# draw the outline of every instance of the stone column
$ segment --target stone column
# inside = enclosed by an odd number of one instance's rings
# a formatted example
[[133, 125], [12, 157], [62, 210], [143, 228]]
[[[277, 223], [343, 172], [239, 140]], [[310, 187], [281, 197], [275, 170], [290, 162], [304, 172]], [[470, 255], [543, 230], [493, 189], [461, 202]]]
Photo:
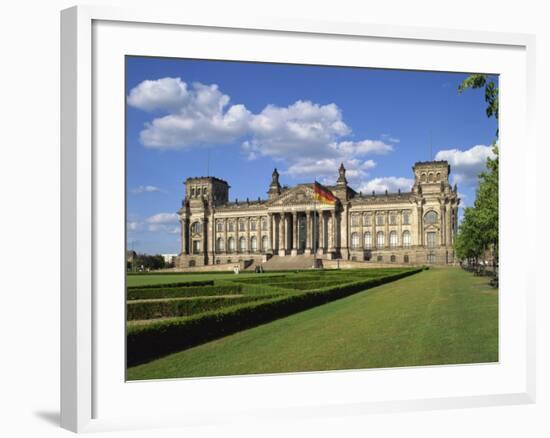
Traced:
[[391, 217], [390, 211], [386, 211], [385, 215], [384, 230], [385, 239], [384, 244], [385, 242], [385, 247], [388, 248], [390, 247], [389, 239], [389, 235], [391, 231], [390, 226], [390, 215]]
[[292, 214], [290, 218], [291, 222], [292, 236], [292, 244], [291, 255], [296, 257], [297, 253], [297, 232], [298, 228], [297, 221], [297, 212], [292, 212]]
[[374, 250], [378, 249], [377, 242], [377, 222], [378, 212], [379, 211], [375, 210], [372, 219], [372, 223], [371, 244], [371, 249], [375, 249]]
[[444, 200], [440, 202], [440, 211], [441, 215], [440, 220], [440, 246], [442, 246], [446, 244], [446, 207], [445, 202]]
[[325, 216], [323, 210], [319, 211], [319, 246], [318, 251], [321, 255], [322, 254], [324, 253], [325, 243]]
[[286, 254], [285, 251], [285, 232], [284, 217], [284, 213], [281, 212], [279, 215], [279, 247], [278, 245], [279, 251], [279, 256], [283, 256]]
[[227, 254], [229, 250], [228, 245], [228, 220], [226, 219], [224, 219], [224, 252]]
[[417, 206], [417, 222], [418, 220], [417, 229], [417, 235], [418, 233], [417, 241], [418, 239], [417, 244], [418, 246], [422, 246], [424, 245], [423, 238], [423, 225], [422, 208], [421, 206]]
[[205, 217], [200, 219], [202, 232], [201, 235], [202, 235], [201, 250], [203, 255], [206, 256], [207, 252], [207, 246], [206, 248], [207, 242], [207, 237], [208, 231], [207, 227], [208, 223]]
[[235, 219], [235, 233], [234, 237], [235, 247], [235, 253], [237, 253], [238, 254], [240, 250], [239, 245], [239, 239], [240, 237], [239, 232], [240, 218], [238, 217], [236, 218]]
[[453, 209], [451, 205], [449, 203], [449, 207], [446, 210], [446, 245], [451, 247], [452, 243], [452, 235], [451, 224], [451, 220], [453, 213]]
[[331, 234], [332, 238], [332, 243], [331, 248], [328, 250], [331, 252], [337, 251], [336, 250], [338, 243], [337, 234], [338, 236], [338, 230], [337, 219], [336, 210], [332, 210], [331, 212], [332, 232]]
[[312, 247], [311, 243], [312, 235], [312, 229], [311, 225], [312, 221], [312, 211], [308, 211], [304, 214], [306, 214], [306, 222], [305, 220], [306, 228], [306, 247], [304, 253], [307, 254], [311, 254]]
[[181, 229], [180, 230], [181, 248], [180, 255], [184, 255], [187, 254], [187, 238], [186, 233], [187, 223], [187, 219], [183, 218], [181, 219], [180, 220], [180, 225]]
[[246, 220], [246, 227], [247, 229], [246, 234], [247, 232], [246, 251], [248, 253], [250, 253], [251, 248], [250, 241], [250, 231], [251, 221], [249, 216]]
[[267, 222], [267, 230], [268, 244], [267, 242], [266, 252], [270, 252], [274, 249], [273, 240], [273, 226], [272, 228], [273, 222], [273, 215], [272, 213], [268, 213]]

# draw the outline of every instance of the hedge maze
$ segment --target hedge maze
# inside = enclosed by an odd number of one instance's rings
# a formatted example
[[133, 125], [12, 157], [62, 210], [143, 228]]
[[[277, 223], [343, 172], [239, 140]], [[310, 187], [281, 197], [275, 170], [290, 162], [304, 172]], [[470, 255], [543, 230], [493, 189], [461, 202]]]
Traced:
[[423, 268], [389, 268], [347, 271], [307, 271], [260, 274], [243, 274], [217, 279], [214, 274], [211, 281], [186, 281], [164, 284], [131, 286], [127, 287], [127, 366], [133, 366], [178, 351], [283, 317], [389, 282], [414, 274]]

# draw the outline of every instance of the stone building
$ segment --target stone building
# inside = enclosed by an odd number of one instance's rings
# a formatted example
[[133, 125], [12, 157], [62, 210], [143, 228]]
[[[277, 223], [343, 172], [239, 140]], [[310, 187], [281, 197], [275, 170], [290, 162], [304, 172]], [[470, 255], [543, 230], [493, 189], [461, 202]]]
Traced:
[[337, 259], [392, 264], [449, 264], [454, 262], [453, 245], [457, 230], [457, 218], [459, 202], [456, 185], [453, 189], [449, 183], [450, 165], [445, 161], [416, 162], [413, 167], [414, 184], [409, 192], [385, 193], [358, 193], [348, 185], [344, 165], [340, 166], [338, 179], [334, 185], [319, 186], [333, 197], [334, 202], [328, 203], [319, 202], [315, 194], [316, 183], [302, 184], [287, 188], [280, 185], [278, 171], [274, 170], [266, 199], [229, 202], [229, 183], [216, 177], [193, 177], [185, 180], [185, 197], [178, 213], [181, 225], [181, 252], [176, 259], [176, 267], [183, 268], [215, 264], [235, 263], [244, 261], [262, 263], [273, 257], [292, 257], [305, 254], [320, 259]]

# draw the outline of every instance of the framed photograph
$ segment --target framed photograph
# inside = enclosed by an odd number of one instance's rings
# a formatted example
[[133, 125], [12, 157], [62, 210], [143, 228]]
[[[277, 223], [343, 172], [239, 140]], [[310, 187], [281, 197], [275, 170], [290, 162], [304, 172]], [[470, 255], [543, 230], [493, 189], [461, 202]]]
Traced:
[[197, 425], [250, 418], [266, 419], [528, 403], [534, 402], [534, 305], [530, 257], [536, 253], [533, 233], [522, 233], [525, 209], [536, 209], [535, 174], [528, 157], [533, 153], [534, 37], [523, 35], [296, 20], [251, 19], [238, 22], [168, 12], [76, 7], [62, 11], [62, 389], [61, 426], [74, 431]]

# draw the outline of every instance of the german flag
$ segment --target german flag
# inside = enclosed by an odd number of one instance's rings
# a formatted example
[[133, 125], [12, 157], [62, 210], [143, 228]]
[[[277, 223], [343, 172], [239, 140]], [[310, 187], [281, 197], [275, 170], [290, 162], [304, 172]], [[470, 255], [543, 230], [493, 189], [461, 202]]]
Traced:
[[316, 181], [314, 183], [314, 189], [315, 199], [320, 202], [326, 204], [331, 204], [331, 205], [335, 204], [337, 199], [336, 198], [331, 192]]

